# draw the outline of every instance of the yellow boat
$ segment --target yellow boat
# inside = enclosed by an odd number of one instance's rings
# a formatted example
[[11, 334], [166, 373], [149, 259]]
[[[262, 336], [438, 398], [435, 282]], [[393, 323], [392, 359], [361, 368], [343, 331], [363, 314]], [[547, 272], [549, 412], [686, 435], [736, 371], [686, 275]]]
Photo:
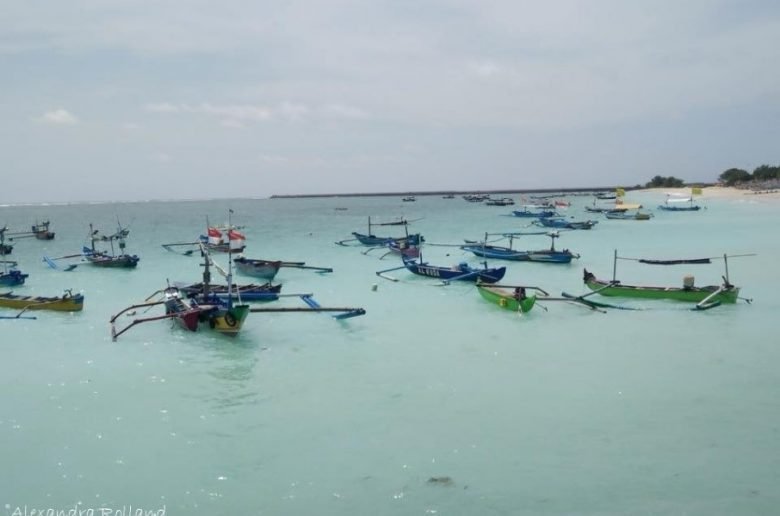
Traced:
[[0, 307], [12, 308], [22, 310], [48, 310], [72, 312], [83, 310], [84, 298], [82, 294], [73, 295], [69, 290], [62, 296], [58, 297], [24, 296], [16, 295], [10, 292], [0, 294]]

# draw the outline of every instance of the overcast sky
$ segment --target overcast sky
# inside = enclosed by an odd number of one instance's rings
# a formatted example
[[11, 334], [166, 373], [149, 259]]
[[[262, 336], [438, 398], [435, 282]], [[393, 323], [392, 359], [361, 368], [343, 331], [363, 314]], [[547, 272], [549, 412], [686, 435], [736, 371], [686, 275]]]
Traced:
[[780, 1], [682, 1], [362, 0], [348, 1], [188, 0], [32, 0], [0, 3], [0, 203], [267, 196], [274, 194], [430, 190], [520, 189], [643, 184], [656, 175], [672, 175], [688, 181], [714, 181], [726, 168], [780, 164]]

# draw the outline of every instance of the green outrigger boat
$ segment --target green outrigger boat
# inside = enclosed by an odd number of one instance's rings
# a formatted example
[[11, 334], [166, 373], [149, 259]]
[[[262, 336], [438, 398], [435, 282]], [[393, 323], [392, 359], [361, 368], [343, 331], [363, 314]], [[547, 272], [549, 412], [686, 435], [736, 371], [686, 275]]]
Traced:
[[535, 304], [536, 300], [536, 295], [530, 295], [517, 299], [513, 291], [484, 284], [477, 284], [477, 288], [480, 294], [484, 299], [501, 307], [507, 310], [523, 313], [529, 312]]
[[[618, 259], [636, 261], [647, 264], [658, 265], [703, 264], [711, 263], [712, 258], [668, 260], [654, 260], [619, 257], [615, 251], [613, 270], [613, 277], [611, 281], [599, 279], [586, 269], [584, 269], [583, 280], [586, 286], [594, 292], [604, 296], [646, 299], [662, 299], [693, 303], [699, 308], [710, 308], [723, 303], [735, 304], [739, 298], [740, 288], [730, 283], [728, 277], [728, 255], [723, 255], [725, 267], [725, 274], [721, 285], [694, 286], [694, 276], [684, 276], [682, 286], [676, 287], [628, 285], [616, 279], [616, 264]], [[751, 255], [733, 255], [737, 256], [753, 256]]]

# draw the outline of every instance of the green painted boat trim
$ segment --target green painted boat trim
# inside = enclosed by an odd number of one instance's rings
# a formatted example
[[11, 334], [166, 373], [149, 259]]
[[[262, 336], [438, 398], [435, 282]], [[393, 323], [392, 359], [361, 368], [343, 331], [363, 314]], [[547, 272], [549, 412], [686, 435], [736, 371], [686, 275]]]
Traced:
[[505, 309], [517, 312], [525, 313], [530, 311], [533, 307], [536, 301], [536, 295], [531, 295], [520, 301], [514, 298], [512, 292], [500, 288], [481, 285], [476, 285], [480, 294], [484, 299]]
[[[695, 303], [700, 303], [722, 287], [718, 286], [693, 287], [689, 288], [641, 286], [624, 285], [619, 283], [613, 284], [590, 275], [583, 280], [586, 286], [600, 295], [611, 297], [622, 297], [644, 299], [665, 299]], [[740, 288], [731, 286], [709, 299], [709, 302], [736, 303]]]

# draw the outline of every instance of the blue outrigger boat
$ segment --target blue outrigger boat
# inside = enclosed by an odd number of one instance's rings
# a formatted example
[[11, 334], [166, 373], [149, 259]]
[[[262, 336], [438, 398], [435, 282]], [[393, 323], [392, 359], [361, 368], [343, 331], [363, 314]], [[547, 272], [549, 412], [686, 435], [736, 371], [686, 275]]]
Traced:
[[29, 275], [22, 272], [14, 267], [16, 267], [17, 263], [12, 261], [0, 260], [3, 264], [3, 270], [0, 271], [0, 285], [7, 286], [15, 286], [24, 284], [25, 280]]
[[554, 240], [560, 236], [558, 232], [543, 233], [552, 239], [551, 248], [547, 249], [523, 251], [513, 249], [512, 244], [514, 237], [522, 235], [535, 235], [541, 233], [503, 233], [502, 236], [509, 238], [509, 246], [499, 246], [487, 244], [487, 239], [490, 234], [486, 233], [484, 242], [468, 241], [461, 249], [471, 252], [477, 256], [493, 259], [497, 259], [517, 261], [528, 261], [548, 263], [566, 264], [570, 263], [572, 259], [579, 258], [579, 254], [575, 254], [567, 249], [561, 250], [556, 250], [554, 246]]
[[414, 274], [439, 279], [446, 284], [452, 281], [464, 281], [488, 283], [495, 283], [501, 280], [504, 276], [506, 272], [506, 267], [491, 268], [487, 266], [487, 262], [483, 262], [483, 268], [475, 268], [464, 262], [458, 264], [451, 267], [438, 266], [432, 265], [419, 259], [418, 260], [402, 257], [403, 266], [376, 272], [378, 276], [394, 281], [399, 279], [384, 275], [388, 272], [405, 268]]
[[[353, 238], [336, 242], [337, 245], [347, 246], [349, 242], [356, 241], [365, 246], [387, 246], [392, 243], [401, 244], [408, 246], [418, 246], [425, 240], [419, 233], [415, 234], [409, 234], [408, 229], [409, 220], [403, 219], [396, 221], [380, 223], [371, 223], [371, 217], [368, 217], [368, 233], [352, 232]], [[405, 235], [396, 237], [392, 236], [377, 236], [372, 233], [372, 226], [403, 226]]]

